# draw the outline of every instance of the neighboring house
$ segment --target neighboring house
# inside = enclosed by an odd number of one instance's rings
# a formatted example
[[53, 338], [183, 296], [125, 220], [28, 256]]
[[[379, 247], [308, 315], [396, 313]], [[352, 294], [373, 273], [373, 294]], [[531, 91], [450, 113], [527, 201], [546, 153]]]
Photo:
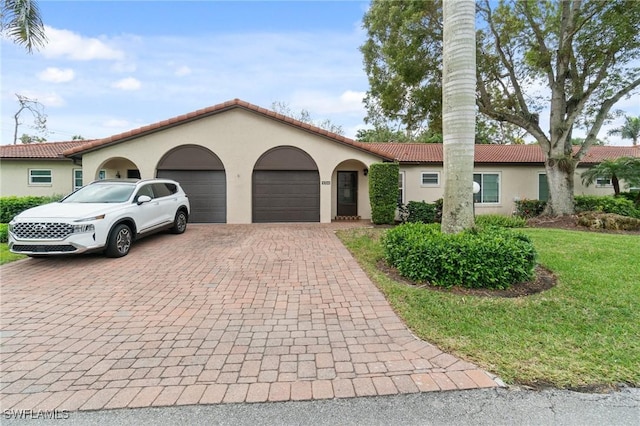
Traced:
[[[433, 201], [443, 196], [442, 144], [361, 143], [237, 99], [103, 139], [90, 141], [0, 146], [1, 195], [46, 195], [70, 192], [80, 184], [80, 176], [85, 183], [101, 178], [139, 178], [166, 177], [178, 180], [189, 196], [192, 207], [191, 222], [244, 223], [267, 222], [329, 222], [337, 217], [371, 217], [368, 193], [368, 168], [372, 163], [397, 160], [400, 164], [399, 184], [403, 201]], [[476, 162], [474, 179], [481, 184], [481, 192], [476, 195], [476, 213], [512, 214], [516, 199], [545, 199], [548, 193], [544, 171], [544, 155], [537, 145], [475, 145]], [[640, 156], [640, 147], [592, 147], [576, 171], [575, 194], [613, 194], [610, 182], [586, 188], [581, 183], [580, 172], [604, 159], [625, 156]]]
[[72, 141], [72, 142], [38, 143], [0, 146], [0, 196], [16, 195], [21, 196], [30, 195], [35, 196], [66, 195], [83, 184], [82, 169], [81, 162], [64, 156], [63, 152], [77, 147], [88, 141]]

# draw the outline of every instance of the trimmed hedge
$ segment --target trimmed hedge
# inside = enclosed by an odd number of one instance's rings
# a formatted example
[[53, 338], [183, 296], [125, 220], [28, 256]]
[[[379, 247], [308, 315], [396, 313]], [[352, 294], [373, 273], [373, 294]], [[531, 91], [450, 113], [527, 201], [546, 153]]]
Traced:
[[4, 197], [0, 197], [0, 223], [8, 223], [18, 214], [30, 208], [49, 203], [58, 201], [64, 196], [58, 195], [51, 196], [32, 196], [18, 197], [14, 196]]
[[536, 217], [542, 214], [546, 206], [546, 201], [537, 200], [533, 199], [523, 199], [515, 201], [515, 209], [516, 207], [515, 215], [526, 219]]
[[496, 214], [488, 214], [484, 215], [479, 215], [475, 217], [475, 223], [477, 227], [485, 227], [490, 226], [508, 228], [520, 228], [525, 227], [527, 223], [525, 219], [521, 217], [515, 216], [508, 216]]
[[428, 203], [424, 201], [411, 201], [405, 205], [400, 205], [400, 218], [403, 223], [409, 222], [412, 223], [439, 223], [442, 219], [442, 214], [443, 200], [440, 199], [433, 203]]
[[[640, 208], [637, 208], [634, 201], [630, 199], [632, 197], [626, 194], [621, 196], [591, 196], [579, 195], [574, 197], [576, 213], [592, 211], [594, 212], [609, 213], [636, 218], [640, 218]], [[534, 200], [525, 200], [515, 201], [516, 209], [515, 215], [524, 218], [531, 218], [541, 215], [546, 205], [546, 201]]]
[[440, 232], [440, 226], [436, 224], [407, 223], [398, 226], [386, 232], [382, 239], [384, 254], [388, 263], [397, 268], [401, 275], [417, 282], [426, 282], [435, 286], [450, 287], [456, 285], [471, 288], [483, 288], [504, 289], [521, 282], [525, 282], [533, 278], [537, 255], [532, 243], [528, 236], [504, 228], [490, 227], [479, 229], [466, 230], [457, 234], [444, 234]]
[[576, 206], [576, 212], [578, 213], [590, 211], [596, 212], [617, 214], [618, 215], [631, 217], [640, 219], [640, 210], [637, 209], [634, 202], [624, 197], [604, 196], [575, 196]]
[[4, 223], [0, 223], [0, 243], [7, 243], [8, 241], [8, 224]]
[[398, 182], [399, 170], [399, 163], [373, 163], [369, 169], [369, 194], [371, 207], [372, 221], [375, 224], [393, 224], [395, 221], [395, 215], [398, 204], [399, 188]]

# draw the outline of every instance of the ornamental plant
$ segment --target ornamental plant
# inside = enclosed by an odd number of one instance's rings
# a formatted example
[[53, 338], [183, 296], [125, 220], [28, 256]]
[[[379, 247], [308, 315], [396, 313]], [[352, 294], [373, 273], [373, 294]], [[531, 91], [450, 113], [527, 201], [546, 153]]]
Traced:
[[528, 281], [534, 277], [537, 255], [535, 248], [527, 235], [504, 228], [490, 226], [466, 230], [456, 234], [445, 234], [441, 232], [439, 224], [406, 223], [387, 231], [382, 238], [382, 242], [385, 258], [389, 265], [396, 267], [401, 275], [416, 282], [423, 282], [435, 286], [449, 287], [458, 286], [473, 288], [506, 289], [515, 284]]
[[371, 207], [372, 221], [375, 224], [393, 224], [395, 221], [396, 209], [398, 204], [399, 192], [398, 178], [399, 174], [399, 163], [373, 163], [369, 169], [369, 194]]

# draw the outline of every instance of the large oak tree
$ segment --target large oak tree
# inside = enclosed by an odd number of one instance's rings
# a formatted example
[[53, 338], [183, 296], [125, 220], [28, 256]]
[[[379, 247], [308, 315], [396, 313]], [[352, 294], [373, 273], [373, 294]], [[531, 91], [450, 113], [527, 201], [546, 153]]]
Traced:
[[[481, 0], [476, 3], [477, 31], [477, 84], [476, 104], [480, 112], [495, 120], [516, 125], [532, 136], [544, 152], [549, 191], [547, 213], [554, 215], [572, 214], [574, 210], [573, 194], [575, 167], [594, 143], [613, 106], [620, 100], [635, 93], [640, 85], [640, 2], [633, 0], [553, 0], [542, 2], [535, 0]], [[370, 117], [401, 121], [409, 128], [419, 128], [418, 120], [434, 122], [441, 112], [434, 103], [438, 96], [442, 56], [441, 31], [441, 1], [410, 0], [393, 2], [374, 0], [364, 19], [364, 24], [369, 36], [362, 49], [371, 87], [366, 99]], [[587, 135], [575, 150], [572, 144], [572, 130], [581, 127]], [[549, 128], [543, 130], [539, 114], [547, 109]]]

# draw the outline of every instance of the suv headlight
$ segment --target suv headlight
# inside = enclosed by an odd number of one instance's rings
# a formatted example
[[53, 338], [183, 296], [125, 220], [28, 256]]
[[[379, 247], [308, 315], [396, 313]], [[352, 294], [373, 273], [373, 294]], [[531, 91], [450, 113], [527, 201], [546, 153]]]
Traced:
[[79, 233], [94, 232], [96, 227], [92, 224], [75, 224], [77, 225], [73, 225], [73, 233]]
[[92, 222], [104, 219], [106, 214], [101, 214], [101, 215], [74, 220], [77, 224], [72, 225], [73, 229], [73, 233], [82, 233], [95, 232], [95, 228], [94, 224], [90, 223], [82, 223], [85, 222]]

